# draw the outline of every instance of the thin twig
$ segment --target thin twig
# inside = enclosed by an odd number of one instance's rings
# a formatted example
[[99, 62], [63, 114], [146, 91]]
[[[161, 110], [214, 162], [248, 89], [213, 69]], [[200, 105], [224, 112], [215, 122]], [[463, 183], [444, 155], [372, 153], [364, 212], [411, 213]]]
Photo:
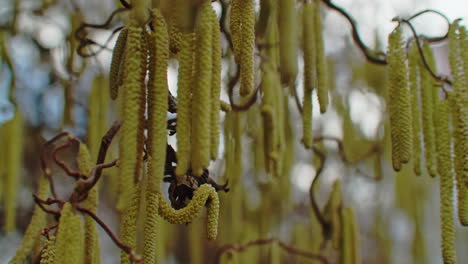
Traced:
[[375, 64], [382, 65], [386, 65], [387, 63], [385, 56], [376, 57], [377, 55], [384, 54], [383, 52], [376, 53], [366, 46], [360, 36], [357, 28], [357, 24], [354, 18], [349, 14], [342, 8], [334, 4], [329, 0], [321, 0], [325, 5], [334, 10], [335, 10], [341, 14], [347, 19], [350, 24], [352, 28], [352, 35], [353, 39], [365, 56], [368, 61]]
[[264, 239], [260, 238], [260, 239], [250, 241], [246, 243], [241, 245], [235, 244], [228, 244], [223, 246], [217, 251], [216, 258], [216, 264], [220, 264], [222, 255], [226, 253], [231, 251], [240, 252], [244, 251], [249, 248], [254, 246], [258, 246], [267, 245], [273, 243], [278, 243], [279, 247], [291, 254], [295, 255], [299, 255], [307, 258], [319, 260], [322, 263], [327, 264], [329, 263], [326, 257], [319, 254], [316, 254], [299, 249], [289, 245], [277, 239], [273, 238], [268, 238]]
[[[444, 14], [439, 11], [431, 9], [425, 9], [415, 14], [406, 20], [410, 21], [424, 14], [429, 13], [433, 13], [438, 15], [442, 17], [447, 23], [447, 24], [449, 28], [451, 23], [449, 18]], [[434, 42], [438, 42], [447, 39], [449, 30], [447, 30], [447, 32], [444, 36], [440, 37], [424, 37], [427, 41], [432, 43]]]
[[91, 211], [85, 208], [77, 206], [76, 209], [81, 212], [89, 216], [95, 220], [104, 230], [116, 245], [122, 250], [128, 254], [129, 254], [131, 259], [137, 262], [141, 262], [144, 261], [142, 257], [138, 256], [132, 248], [121, 241], [119, 239], [105, 223], [95, 214]]

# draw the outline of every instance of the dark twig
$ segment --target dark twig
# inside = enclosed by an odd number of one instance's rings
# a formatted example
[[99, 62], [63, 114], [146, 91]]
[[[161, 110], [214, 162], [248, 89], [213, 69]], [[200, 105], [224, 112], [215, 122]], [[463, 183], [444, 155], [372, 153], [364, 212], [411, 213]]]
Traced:
[[228, 86], [228, 95], [231, 107], [233, 111], [239, 112], [246, 111], [256, 102], [257, 96], [259, 90], [259, 86], [257, 86], [253, 92], [249, 95], [245, 96], [247, 97], [246, 101], [242, 104], [236, 104], [234, 101], [234, 88], [240, 77], [240, 70], [238, 65], [236, 65], [236, 75], [229, 81]]
[[319, 159], [320, 163], [318, 168], [317, 168], [315, 176], [312, 181], [312, 183], [309, 190], [309, 197], [311, 204], [312, 208], [317, 219], [322, 228], [322, 232], [323, 236], [326, 240], [329, 236], [331, 226], [330, 225], [324, 218], [321, 212], [316, 200], [314, 196], [314, 191], [320, 177], [323, 171], [326, 157], [324, 153], [314, 146], [312, 146], [312, 149]]
[[386, 65], [387, 63], [385, 56], [382, 56], [383, 52], [376, 53], [366, 46], [360, 36], [357, 28], [357, 24], [354, 18], [349, 14], [342, 8], [334, 4], [329, 0], [322, 0], [323, 3], [330, 8], [337, 11], [341, 14], [347, 19], [350, 24], [352, 28], [352, 35], [353, 39], [365, 56], [368, 61], [375, 64], [382, 65]]
[[65, 162], [60, 159], [59, 159], [57, 155], [60, 150], [67, 148], [71, 146], [71, 142], [74, 141], [70, 136], [69, 140], [55, 148], [54, 149], [52, 153], [53, 158], [57, 165], [59, 165], [67, 174], [68, 175], [76, 179], [77, 180], [81, 178], [86, 178], [86, 175], [82, 174], [81, 173], [77, 171], [73, 171]]
[[131, 260], [138, 262], [142, 262], [143, 261], [142, 257], [138, 256], [132, 248], [121, 241], [119, 239], [105, 223], [95, 214], [91, 211], [85, 208], [77, 206], [76, 209], [81, 212], [89, 216], [95, 220], [104, 230], [112, 240], [119, 248], [125, 252], [130, 255]]
[[258, 246], [267, 245], [273, 243], [277, 243], [279, 246], [281, 248], [287, 252], [294, 255], [299, 255], [308, 258], [317, 260], [325, 264], [329, 263], [326, 257], [322, 255], [316, 254], [302, 250], [296, 248], [274, 238], [267, 238], [265, 239], [261, 239], [253, 240], [241, 245], [233, 244], [228, 244], [223, 246], [217, 251], [216, 258], [216, 264], [220, 264], [222, 255], [226, 253], [231, 251], [240, 252], [244, 251], [249, 248], [254, 246]]
[[[424, 14], [431, 13], [436, 14], [442, 17], [447, 23], [447, 24], [449, 28], [451, 23], [449, 18], [444, 14], [436, 10], [431, 9], [427, 9], [419, 12], [407, 19], [407, 21], [411, 21], [411, 20], [416, 18]], [[450, 30], [447, 30], [447, 32], [444, 36], [440, 37], [424, 37], [427, 41], [432, 43], [444, 40], [448, 37], [448, 31]]]
[[[424, 66], [433, 78], [438, 82], [445, 83], [452, 86], [452, 82], [447, 78], [449, 77], [442, 76], [438, 76], [431, 68], [427, 61], [422, 48], [420, 40], [414, 27], [409, 20], [403, 19], [402, 19], [398, 21], [405, 23], [409, 26], [414, 38], [415, 38], [416, 43], [418, 50], [419, 53]], [[444, 92], [448, 92], [443, 88]]]

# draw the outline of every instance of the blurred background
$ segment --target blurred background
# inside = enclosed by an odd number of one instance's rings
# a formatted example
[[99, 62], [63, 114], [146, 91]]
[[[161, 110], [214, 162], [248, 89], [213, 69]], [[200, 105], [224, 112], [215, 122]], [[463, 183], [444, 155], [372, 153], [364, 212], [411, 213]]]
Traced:
[[[338, 145], [333, 141], [324, 141], [322, 147], [327, 156], [315, 196], [320, 207], [326, 203], [335, 180], [340, 179], [345, 206], [354, 208], [360, 232], [361, 263], [441, 263], [439, 201], [439, 179], [430, 177], [424, 167], [422, 176], [415, 176], [409, 165], [397, 175], [391, 167], [388, 141], [386, 135], [385, 66], [370, 65], [352, 41], [349, 24], [341, 15], [323, 6], [324, 37], [331, 82], [330, 95], [333, 99], [326, 113], [320, 115], [318, 107], [314, 107], [313, 122], [314, 135], [338, 138], [345, 142], [343, 152], [350, 161], [357, 160], [376, 144], [384, 150], [376, 157], [354, 162], [344, 162]], [[71, 20], [78, 14], [85, 23], [100, 24], [120, 5], [119, 1], [109, 0], [96, 1], [90, 0], [0, 0], [0, 126], [11, 121], [16, 110], [20, 112], [24, 121], [22, 165], [17, 185], [16, 202], [16, 227], [11, 233], [4, 230], [4, 204], [0, 204], [0, 263], [7, 263], [15, 253], [32, 213], [33, 204], [31, 193], [35, 190], [40, 169], [38, 154], [42, 143], [65, 129], [86, 142], [88, 123], [88, 99], [95, 76], [108, 74], [112, 51], [116, 38], [111, 31], [124, 24], [125, 15], [118, 15], [106, 29], [88, 29], [88, 37], [100, 44], [110, 43], [96, 55], [83, 59], [74, 52], [70, 41], [78, 25]], [[274, 184], [265, 172], [256, 168], [253, 159], [256, 140], [249, 133], [252, 120], [246, 112], [241, 123], [246, 132], [243, 138], [241, 179], [229, 193], [221, 193], [220, 237], [215, 242], [208, 242], [197, 233], [204, 232], [203, 221], [197, 221], [189, 225], [175, 226], [165, 225], [161, 240], [163, 254], [162, 263], [213, 263], [214, 254], [219, 247], [228, 243], [241, 243], [263, 237], [274, 237], [298, 248], [312, 251], [319, 234], [310, 204], [309, 189], [318, 167], [314, 154], [301, 145], [302, 122], [292, 97], [289, 101], [290, 143], [294, 154], [288, 173]], [[388, 34], [395, 28], [394, 16], [408, 17], [424, 9], [438, 10], [452, 20], [462, 18], [461, 24], [468, 26], [468, 2], [464, 0], [336, 0], [332, 2], [342, 7], [356, 19], [362, 39], [370, 47], [386, 50]], [[427, 14], [413, 20], [418, 33], [430, 36], [443, 36], [447, 30], [447, 24], [440, 16]], [[100, 201], [99, 215], [114, 230], [118, 229], [114, 196], [111, 190], [104, 190]], [[211, 175], [221, 183], [230, 177], [226, 171], [231, 168], [225, 157], [225, 140], [221, 140], [220, 159], [211, 164]], [[447, 56], [448, 42], [442, 41], [431, 46], [435, 54], [438, 71], [441, 75], [450, 75]], [[118, 263], [118, 249], [100, 229], [101, 253], [102, 263]], [[459, 263], [468, 262], [468, 230], [456, 222], [457, 252]], [[239, 254], [251, 260], [243, 263], [269, 263], [265, 247], [256, 247]], [[170, 90], [176, 95], [178, 61], [172, 59], [168, 73]], [[304, 258], [293, 256], [283, 252], [279, 263], [315, 263]], [[300, 72], [296, 81], [299, 98], [302, 98], [302, 57], [298, 59]], [[106, 122], [108, 126], [116, 119], [116, 106], [111, 101]], [[381, 159], [381, 180], [375, 180], [374, 159]], [[223, 61], [224, 89], [227, 85], [227, 78], [230, 61], [226, 57]], [[65, 179], [58, 182], [60, 193], [66, 193], [68, 183]], [[88, 52], [99, 51], [100, 47], [90, 44]], [[324, 249], [324, 254], [334, 258], [332, 250]], [[222, 7], [216, 1], [214, 5], [219, 15]], [[232, 214], [234, 210], [242, 210], [242, 216]], [[225, 88], [221, 98], [228, 101]], [[73, 65], [69, 65], [69, 56], [74, 56]], [[175, 147], [174, 140], [171, 136], [168, 141]], [[314, 93], [314, 106], [319, 104]], [[4, 152], [4, 145], [0, 145], [0, 152]], [[196, 257], [206, 262], [195, 262]]]

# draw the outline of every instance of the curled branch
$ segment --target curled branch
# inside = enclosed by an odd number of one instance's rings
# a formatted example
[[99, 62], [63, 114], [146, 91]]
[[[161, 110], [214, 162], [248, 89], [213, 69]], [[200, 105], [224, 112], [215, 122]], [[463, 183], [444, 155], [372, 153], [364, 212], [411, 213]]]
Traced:
[[281, 248], [290, 254], [297, 255], [308, 258], [317, 260], [325, 264], [329, 263], [326, 257], [299, 249], [289, 245], [277, 239], [273, 238], [268, 238], [264, 239], [260, 238], [260, 239], [250, 241], [246, 243], [241, 245], [233, 244], [228, 244], [221, 247], [217, 252], [216, 257], [216, 262], [214, 263], [220, 264], [222, 255], [228, 252], [234, 251], [237, 252], [241, 252], [249, 248], [254, 246], [258, 246], [267, 245], [273, 243], [277, 243], [279, 246]]

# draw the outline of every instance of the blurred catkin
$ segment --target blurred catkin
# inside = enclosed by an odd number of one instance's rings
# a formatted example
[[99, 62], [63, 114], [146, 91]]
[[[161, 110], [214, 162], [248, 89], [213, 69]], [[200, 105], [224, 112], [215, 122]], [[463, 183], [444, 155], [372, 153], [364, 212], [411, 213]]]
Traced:
[[63, 206], [61, 211], [61, 215], [59, 221], [58, 229], [56, 237], [55, 250], [55, 256], [59, 256], [61, 261], [72, 264], [84, 264], [84, 249], [85, 237], [82, 222], [79, 215], [77, 215], [73, 208], [71, 204], [67, 202]]
[[298, 70], [297, 61], [298, 38], [297, 25], [297, 14], [295, 6], [296, 0], [279, 0], [278, 11], [279, 40], [280, 58], [280, 62], [281, 80], [283, 84], [290, 85], [294, 84]]
[[[46, 225], [46, 213], [37, 205], [35, 205], [32, 217], [28, 226], [24, 234], [21, 244], [17, 250], [15, 256], [10, 260], [9, 264], [23, 264], [27, 257], [31, 252], [35, 243], [37, 243], [39, 237], [38, 235]], [[45, 176], [40, 176], [36, 194], [40, 199], [46, 199], [49, 193], [49, 182]]]
[[127, 28], [123, 28], [120, 32], [113, 50], [110, 68], [109, 79], [109, 86], [110, 96], [112, 100], [116, 100], [118, 96], [119, 86], [122, 85], [122, 81], [123, 77], [125, 64], [124, 61], [124, 55], [126, 47], [127, 36], [128, 32]]
[[449, 106], [447, 100], [438, 100], [436, 103], [435, 113], [436, 112], [435, 128], [436, 136], [437, 165], [440, 181], [440, 206], [441, 228], [441, 242], [443, 262], [445, 264], [453, 264], [457, 263], [455, 249], [455, 230], [453, 210], [454, 204], [453, 198], [454, 176], [452, 172], [453, 168], [451, 153], [451, 142], [449, 118]]
[[211, 135], [210, 131], [211, 125], [210, 121], [211, 117], [211, 102], [212, 66], [212, 22], [213, 10], [210, 1], [204, 1], [199, 11], [196, 29], [196, 50], [195, 73], [197, 77], [194, 86], [192, 104], [192, 121], [191, 162], [192, 173], [196, 176], [201, 176], [203, 169], [208, 167], [210, 160], [210, 151]]
[[421, 70], [419, 66], [419, 53], [416, 42], [413, 42], [410, 50], [409, 59], [409, 75], [411, 98], [412, 126], [413, 138], [413, 148], [412, 152], [413, 160], [413, 170], [416, 175], [421, 175], [421, 133], [420, 114], [419, 110], [420, 106], [419, 93], [419, 84], [420, 72]]
[[316, 61], [317, 91], [318, 99], [320, 107], [320, 112], [325, 113], [327, 109], [328, 105], [328, 90], [327, 63], [324, 48], [324, 44], [322, 28], [322, 23], [320, 11], [320, 1], [312, 1], [313, 9], [314, 31], [316, 54]]

